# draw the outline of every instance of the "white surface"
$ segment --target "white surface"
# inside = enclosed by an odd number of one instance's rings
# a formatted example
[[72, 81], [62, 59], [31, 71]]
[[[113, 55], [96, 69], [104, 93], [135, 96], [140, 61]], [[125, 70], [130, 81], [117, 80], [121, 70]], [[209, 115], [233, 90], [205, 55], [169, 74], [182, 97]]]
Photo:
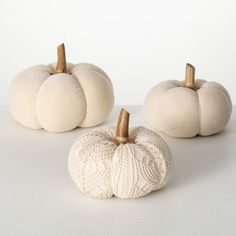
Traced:
[[56, 60], [56, 46], [65, 41], [67, 52], [67, 60], [73, 62], [89, 62], [97, 65], [104, 69], [113, 81], [115, 92], [116, 104], [143, 104], [144, 98], [150, 89], [158, 82], [169, 79], [183, 79], [184, 75], [185, 63], [189, 62], [196, 66], [196, 76], [203, 79], [214, 80], [222, 84], [230, 91], [234, 105], [236, 101], [236, 94], [234, 89], [236, 85], [235, 74], [236, 49], [235, 45], [236, 37], [236, 0], [182, 0], [174, 1], [168, 0], [164, 1], [152, 0], [121, 0], [117, 1], [105, 0], [69, 0], [65, 1], [57, 0], [42, 0], [38, 1], [26, 0], [0, 0], [0, 25], [1, 33], [0, 56], [0, 104], [6, 104], [9, 85], [14, 76], [22, 70], [32, 65], [52, 62]]
[[[35, 236], [39, 235], [50, 236], [68, 236], [113, 235], [117, 236], [136, 235], [179, 235], [183, 236], [198, 235], [225, 235], [230, 236], [236, 235], [236, 188], [235, 184], [236, 174], [235, 142], [236, 138], [236, 115], [234, 111], [231, 121], [225, 131], [212, 137], [199, 137], [191, 139], [175, 139], [162, 135], [171, 146], [175, 162], [175, 166], [172, 180], [168, 186], [143, 198], [132, 200], [123, 200], [115, 198], [108, 200], [99, 200], [86, 197], [78, 190], [70, 178], [67, 169], [67, 161], [68, 153], [73, 141], [77, 136], [89, 131], [89, 129], [78, 129], [68, 133], [54, 134], [43, 131], [36, 131], [25, 128], [15, 123], [10, 116], [6, 109], [0, 109], [0, 199], [0, 235]], [[132, 126], [143, 124], [140, 106], [126, 106], [131, 114], [130, 122]], [[117, 106], [105, 124], [115, 124], [119, 110]]]

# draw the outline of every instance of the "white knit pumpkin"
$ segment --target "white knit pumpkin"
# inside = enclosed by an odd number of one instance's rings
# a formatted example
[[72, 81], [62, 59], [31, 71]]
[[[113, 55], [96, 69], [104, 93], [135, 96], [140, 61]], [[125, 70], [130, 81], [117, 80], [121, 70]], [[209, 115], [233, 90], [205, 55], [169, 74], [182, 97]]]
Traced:
[[203, 80], [198, 80], [194, 81], [194, 67], [187, 63], [186, 72], [186, 82], [182, 81], [172, 80], [163, 82], [153, 87], [146, 97], [144, 105], [144, 114], [147, 121], [152, 128], [157, 131], [162, 131], [171, 136], [176, 137], [185, 137], [183, 138], [192, 137], [197, 135], [208, 136], [217, 133], [223, 130], [230, 118], [232, 110], [232, 106], [230, 97], [226, 89], [218, 83], [214, 82], [210, 82]]
[[117, 144], [115, 136], [115, 132], [113, 128], [100, 129], [78, 138], [74, 143], [69, 154], [68, 165], [70, 176], [82, 192], [91, 197], [98, 198], [111, 198], [113, 195], [120, 198], [136, 198], [144, 196], [153, 191], [161, 188], [166, 185], [170, 173], [171, 161], [171, 153], [169, 148], [165, 141], [157, 134], [150, 130], [142, 127], [131, 128], [129, 139], [133, 141], [131, 142]]
[[11, 85], [10, 92], [10, 109], [12, 114], [16, 121], [25, 126], [34, 129], [38, 129], [43, 128], [48, 131], [55, 132], [62, 132], [71, 130], [77, 127], [88, 127], [97, 125], [105, 120], [113, 106], [114, 98], [112, 83], [104, 71], [94, 65], [84, 63], [74, 65], [68, 62], [66, 65], [67, 69], [66, 73], [60, 72], [55, 73], [56, 69], [56, 64], [34, 66], [24, 71], [17, 76]]

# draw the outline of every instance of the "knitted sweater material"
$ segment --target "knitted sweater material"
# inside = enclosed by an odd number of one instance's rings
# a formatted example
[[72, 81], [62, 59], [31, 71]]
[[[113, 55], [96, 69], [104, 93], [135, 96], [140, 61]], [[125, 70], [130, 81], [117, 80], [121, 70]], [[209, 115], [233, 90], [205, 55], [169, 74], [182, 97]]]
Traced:
[[162, 188], [167, 183], [171, 168], [171, 152], [166, 142], [156, 133], [143, 127], [130, 129], [130, 137], [135, 143], [121, 144], [117, 146], [114, 141], [115, 137], [114, 129], [110, 128], [97, 130], [89, 134], [79, 137], [74, 143], [69, 154], [68, 165], [70, 175], [73, 180], [81, 191], [87, 195], [94, 198], [109, 198], [114, 195], [120, 198], [136, 198], [144, 196], [153, 191]]

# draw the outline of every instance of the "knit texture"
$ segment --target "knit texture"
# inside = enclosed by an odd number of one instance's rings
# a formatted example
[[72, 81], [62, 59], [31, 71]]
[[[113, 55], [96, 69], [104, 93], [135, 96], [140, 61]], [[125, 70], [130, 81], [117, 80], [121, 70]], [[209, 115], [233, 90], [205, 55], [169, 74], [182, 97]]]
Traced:
[[200, 135], [205, 136], [217, 133], [223, 130], [230, 118], [232, 110], [232, 106], [230, 97], [226, 89], [221, 85], [215, 82], [210, 82], [203, 80], [196, 80], [196, 87], [198, 88], [195, 92], [191, 89], [183, 87], [184, 85], [182, 81], [171, 80], [160, 83], [151, 89], [145, 100], [144, 107], [144, 115], [149, 125], [156, 131], [162, 131], [171, 136], [176, 137], [183, 137], [185, 138]]
[[135, 143], [120, 144], [118, 147], [115, 143], [115, 138], [114, 129], [100, 129], [84, 136], [78, 138], [74, 143], [69, 154], [68, 165], [70, 176], [82, 192], [91, 197], [98, 198], [108, 198], [114, 195], [120, 198], [136, 198], [144, 196], [153, 191], [161, 188], [166, 185], [171, 169], [171, 153], [169, 148], [165, 141], [156, 133], [143, 127], [138, 127], [130, 130], [130, 137]]
[[114, 97], [112, 83], [106, 74], [99, 68], [94, 65], [84, 63], [75, 65], [68, 63], [67, 66], [68, 73], [59, 73], [53, 74], [56, 64], [34, 66], [24, 71], [18, 75], [12, 83], [10, 89], [10, 109], [12, 114], [16, 121], [25, 126], [30, 128], [37, 129], [43, 128], [52, 132], [62, 132], [71, 130], [77, 127], [89, 127], [97, 125], [104, 121], [112, 109], [114, 101]]

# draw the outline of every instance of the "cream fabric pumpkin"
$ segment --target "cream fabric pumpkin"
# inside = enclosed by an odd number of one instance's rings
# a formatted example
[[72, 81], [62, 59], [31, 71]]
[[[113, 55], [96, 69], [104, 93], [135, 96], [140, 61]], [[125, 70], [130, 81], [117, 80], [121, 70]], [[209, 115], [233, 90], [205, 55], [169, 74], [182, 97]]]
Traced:
[[58, 63], [56, 64], [34, 66], [24, 71], [17, 76], [11, 85], [10, 92], [10, 109], [12, 114], [16, 121], [25, 126], [34, 129], [38, 129], [43, 128], [48, 131], [55, 132], [62, 132], [71, 130], [77, 127], [88, 127], [97, 125], [104, 121], [112, 109], [114, 101], [114, 97], [112, 83], [104, 71], [94, 65], [83, 63], [74, 65], [70, 63], [65, 64], [65, 58], [64, 45], [60, 45], [58, 49]]
[[166, 185], [170, 173], [171, 161], [171, 153], [169, 147], [159, 135], [143, 127], [138, 127], [131, 129], [129, 138], [128, 135], [128, 113], [122, 109], [116, 135], [113, 128], [107, 128], [96, 130], [89, 134], [79, 137], [74, 143], [69, 154], [68, 165], [70, 176], [82, 192], [91, 197], [96, 198], [111, 198], [113, 195], [120, 198], [136, 198], [144, 196], [153, 191], [161, 188]]
[[147, 121], [154, 130], [162, 131], [171, 136], [176, 137], [185, 137], [183, 138], [192, 137], [197, 135], [208, 136], [217, 133], [223, 130], [230, 118], [232, 107], [230, 96], [224, 87], [218, 83], [214, 82], [209, 82], [205, 80], [194, 80], [195, 68], [191, 65], [187, 63], [186, 70], [186, 81], [182, 81], [172, 80], [163, 82], [153, 87], [146, 97], [144, 105], [144, 114]]

